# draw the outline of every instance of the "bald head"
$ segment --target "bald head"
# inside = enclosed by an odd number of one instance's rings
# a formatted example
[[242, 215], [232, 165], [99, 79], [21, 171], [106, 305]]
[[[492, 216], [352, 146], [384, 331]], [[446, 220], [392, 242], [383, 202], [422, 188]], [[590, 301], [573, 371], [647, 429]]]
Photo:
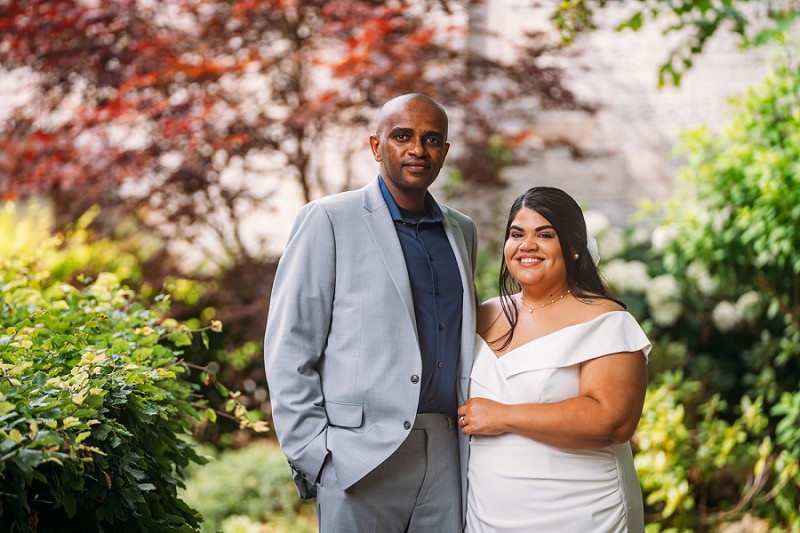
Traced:
[[422, 94], [407, 94], [392, 99], [383, 106], [380, 112], [376, 133], [370, 137], [370, 144], [375, 161], [380, 163], [381, 175], [392, 197], [400, 208], [415, 211], [423, 211], [428, 187], [434, 182], [445, 160], [449, 147], [447, 140], [448, 120], [444, 109], [432, 99]]
[[444, 108], [437, 102], [426, 95], [419, 93], [411, 93], [398, 96], [386, 102], [382, 107], [379, 114], [376, 132], [376, 136], [380, 138], [382, 135], [388, 120], [397, 114], [405, 110], [406, 106], [412, 102], [421, 102], [432, 111], [438, 115], [445, 127], [444, 135], [446, 141], [448, 119]]

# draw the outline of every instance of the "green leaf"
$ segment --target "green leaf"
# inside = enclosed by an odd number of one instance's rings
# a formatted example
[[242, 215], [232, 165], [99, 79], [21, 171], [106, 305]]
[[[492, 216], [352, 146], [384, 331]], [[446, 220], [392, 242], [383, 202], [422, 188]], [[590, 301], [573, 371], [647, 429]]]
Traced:
[[11, 429], [9, 433], [8, 434], [8, 438], [12, 441], [16, 443], [20, 443], [22, 439], [22, 436], [20, 432], [15, 428], [16, 429]]
[[115, 339], [112, 343], [110, 348], [111, 353], [126, 353], [130, 352], [131, 348], [130, 344], [124, 339]]
[[16, 406], [12, 403], [7, 401], [0, 401], [0, 415], [5, 415], [15, 410]]
[[91, 431], [84, 431], [80, 433], [79, 433], [75, 440], [75, 444], [79, 444], [91, 435]]
[[126, 466], [123, 470], [127, 473], [134, 479], [138, 481], [144, 479], [146, 476], [144, 471], [130, 466]]
[[187, 346], [191, 345], [191, 339], [190, 335], [186, 332], [181, 330], [178, 330], [171, 333], [168, 338], [177, 347]]
[[623, 29], [628, 28], [634, 31], [638, 31], [642, 27], [643, 17], [643, 12], [637, 12], [631, 17], [626, 21], [620, 24], [615, 30], [620, 31]]
[[102, 396], [98, 395], [90, 395], [85, 399], [84, 404], [85, 405], [96, 408], [102, 406], [104, 400]]
[[140, 491], [135, 489], [131, 487], [124, 487], [121, 492], [123, 499], [126, 504], [130, 509], [136, 511], [136, 503], [143, 503], [144, 499]]
[[61, 505], [63, 505], [68, 517], [72, 518], [76, 514], [77, 508], [77, 504], [76, 500], [74, 496], [71, 492], [65, 490], [62, 495]]

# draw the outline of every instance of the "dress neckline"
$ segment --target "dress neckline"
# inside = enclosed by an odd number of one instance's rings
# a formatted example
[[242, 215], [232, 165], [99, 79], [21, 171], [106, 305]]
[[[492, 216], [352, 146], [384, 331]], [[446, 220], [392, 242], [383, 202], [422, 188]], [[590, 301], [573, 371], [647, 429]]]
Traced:
[[521, 349], [532, 344], [570, 329], [588, 325], [601, 318], [616, 313], [629, 313], [625, 310], [615, 310], [602, 313], [587, 321], [569, 325], [528, 341], [510, 350], [503, 355], [499, 355], [493, 350], [489, 344], [480, 334], [476, 334], [491, 352], [496, 360], [500, 360]]

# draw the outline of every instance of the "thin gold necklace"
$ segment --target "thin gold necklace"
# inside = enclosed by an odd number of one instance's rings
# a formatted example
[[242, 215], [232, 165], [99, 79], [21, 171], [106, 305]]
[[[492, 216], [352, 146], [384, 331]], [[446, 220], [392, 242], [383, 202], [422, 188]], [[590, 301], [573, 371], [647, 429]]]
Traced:
[[537, 306], [533, 306], [529, 305], [520, 292], [520, 299], [523, 304], [529, 309], [529, 313], [533, 313], [534, 310], [541, 309], [558, 301], [564, 298], [568, 294], [571, 292], [568, 288], [564, 293], [550, 301], [543, 304]]

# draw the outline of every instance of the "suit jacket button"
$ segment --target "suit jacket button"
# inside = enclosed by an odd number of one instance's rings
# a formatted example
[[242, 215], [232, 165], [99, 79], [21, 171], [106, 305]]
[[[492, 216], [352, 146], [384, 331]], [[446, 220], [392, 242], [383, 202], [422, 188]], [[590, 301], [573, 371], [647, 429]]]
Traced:
[[415, 384], [419, 382], [419, 376], [417, 375], [412, 375], [411, 378], [411, 382]]
[[408, 430], [409, 429], [411, 428], [411, 423], [409, 421], [405, 421], [403, 425], [404, 429]]

